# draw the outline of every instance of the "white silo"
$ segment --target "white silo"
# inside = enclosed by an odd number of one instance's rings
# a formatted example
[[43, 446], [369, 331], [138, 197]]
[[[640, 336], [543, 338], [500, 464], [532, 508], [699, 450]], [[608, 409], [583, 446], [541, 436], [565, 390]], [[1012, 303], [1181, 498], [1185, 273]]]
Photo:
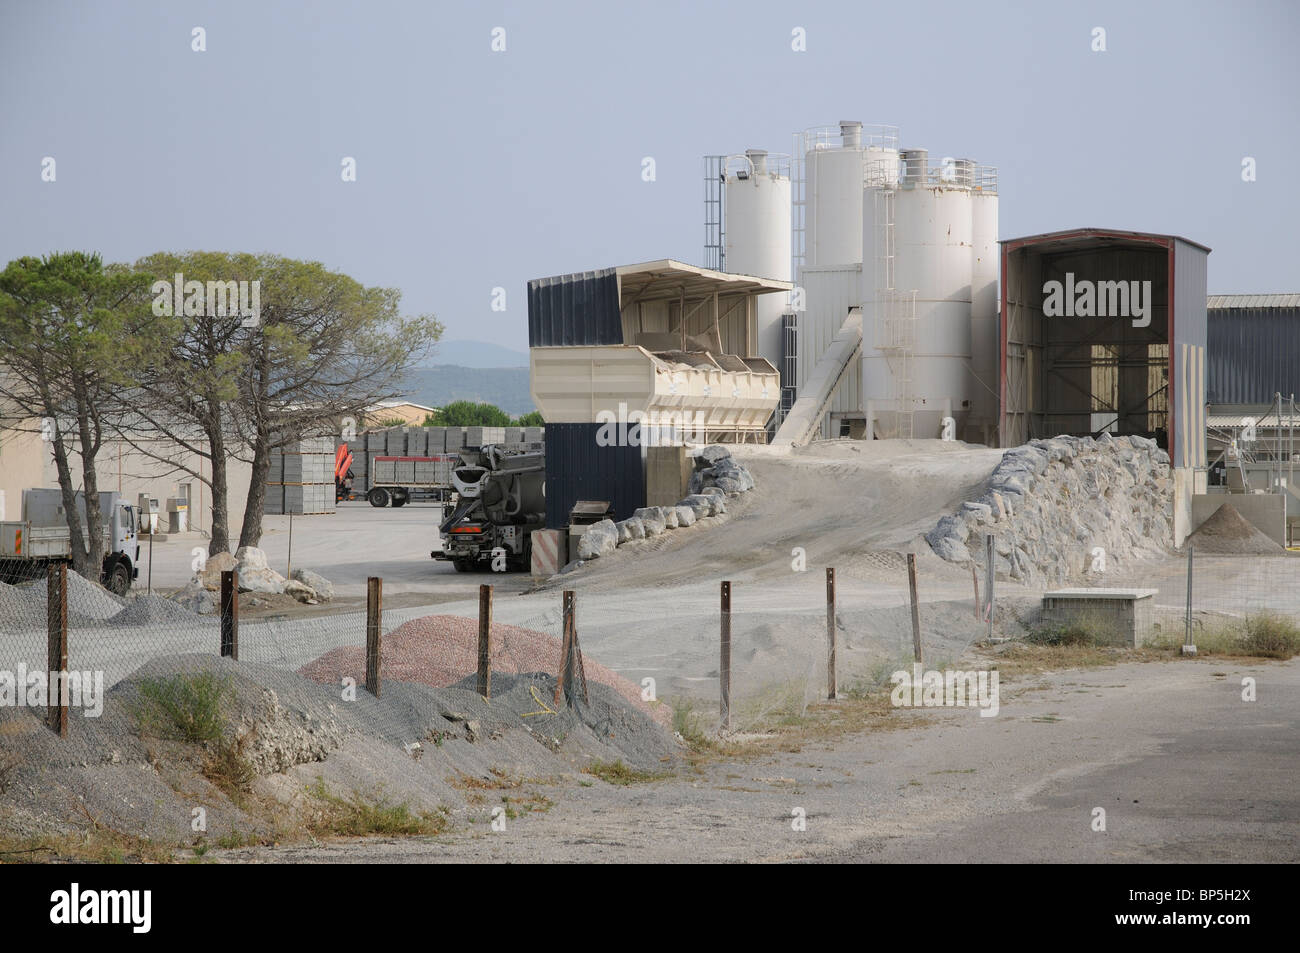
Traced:
[[1000, 352], [1000, 322], [998, 288], [1000, 267], [998, 237], [998, 199], [996, 170], [986, 167], [975, 166], [972, 196], [972, 280], [971, 305], [973, 396], [968, 439], [992, 445], [999, 412]]
[[[789, 156], [770, 155], [764, 150], [750, 149], [743, 155], [727, 156], [724, 161], [725, 184], [724, 211], [725, 268], [727, 272], [789, 281], [791, 277], [791, 185]], [[755, 303], [756, 340], [752, 356], [761, 356], [777, 367], [781, 366], [781, 315], [786, 308], [786, 295], [759, 295]]]
[[974, 397], [974, 380], [969, 369], [972, 355], [972, 323], [973, 228], [972, 199], [973, 164], [961, 160], [930, 169], [926, 150], [913, 149], [900, 152], [901, 179], [896, 188], [870, 182], [864, 193], [864, 247], [874, 262], [863, 261], [864, 325], [862, 387], [863, 405], [876, 436], [941, 437], [944, 417], [953, 417], [953, 437], [961, 438]]
[[842, 121], [839, 125], [838, 142], [832, 127], [809, 129], [804, 135], [805, 190], [804, 263], [807, 267], [822, 267], [861, 263], [862, 215], [861, 190], [864, 177], [862, 123], [854, 121]]

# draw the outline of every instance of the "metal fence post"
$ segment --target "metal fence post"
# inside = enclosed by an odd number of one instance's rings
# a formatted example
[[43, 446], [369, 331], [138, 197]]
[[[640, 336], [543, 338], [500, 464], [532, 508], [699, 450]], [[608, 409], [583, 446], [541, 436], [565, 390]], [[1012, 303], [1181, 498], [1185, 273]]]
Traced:
[[220, 612], [220, 655], [238, 661], [238, 569], [221, 571]]
[[1194, 546], [1189, 544], [1187, 555], [1187, 577], [1185, 623], [1185, 639], [1181, 651], [1182, 655], [1196, 655], [1196, 647], [1193, 641], [1192, 631], [1193, 621], [1193, 580]]

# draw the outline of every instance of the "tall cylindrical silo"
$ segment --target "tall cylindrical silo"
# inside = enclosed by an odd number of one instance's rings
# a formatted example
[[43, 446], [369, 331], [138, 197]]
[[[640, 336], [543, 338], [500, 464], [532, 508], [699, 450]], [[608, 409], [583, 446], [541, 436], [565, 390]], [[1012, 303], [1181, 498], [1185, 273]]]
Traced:
[[991, 169], [977, 167], [975, 188], [972, 192], [972, 278], [971, 307], [973, 394], [968, 440], [992, 444], [999, 414], [1000, 358], [1000, 319], [998, 293], [999, 271], [998, 220], [998, 198], [996, 176]]
[[[887, 308], [871, 309], [875, 314], [864, 334], [862, 382], [864, 402], [871, 402], [881, 437], [910, 432], [918, 438], [942, 436], [942, 419], [950, 414], [954, 420], [954, 436], [961, 438], [973, 399], [971, 363], [972, 215], [972, 189], [928, 173], [924, 150], [903, 151], [901, 185], [893, 192], [892, 203], [873, 202], [870, 188], [864, 198], [864, 207], [870, 210], [863, 233], [884, 234], [875, 214], [892, 214], [893, 250], [892, 286], [899, 320], [915, 315], [910, 324], [890, 329], [880, 323]], [[864, 260], [864, 283], [873, 300], [886, 298], [888, 289], [875, 289], [879, 270]], [[911, 411], [911, 428], [903, 426], [900, 411]]]
[[861, 122], [840, 122], [840, 143], [818, 139], [805, 154], [805, 189], [804, 264], [809, 268], [861, 263], [862, 259], [862, 190], [864, 174]]
[[[789, 281], [791, 277], [791, 185], [788, 156], [770, 156], [765, 150], [751, 149], [742, 156], [728, 157], [725, 186], [725, 267], [728, 272]], [[757, 296], [755, 304], [756, 339], [752, 356], [761, 356], [779, 368], [781, 364], [782, 343], [781, 316], [788, 304], [783, 293]]]

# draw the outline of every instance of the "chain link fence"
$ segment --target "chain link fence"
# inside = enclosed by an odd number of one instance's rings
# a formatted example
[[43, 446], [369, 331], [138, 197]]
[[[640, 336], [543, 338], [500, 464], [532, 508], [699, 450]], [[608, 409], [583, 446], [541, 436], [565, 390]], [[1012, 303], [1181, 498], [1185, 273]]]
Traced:
[[[541, 726], [563, 706], [590, 705], [593, 685], [604, 702], [639, 712], [664, 728], [684, 733], [761, 732], [796, 721], [832, 693], [832, 631], [834, 635], [834, 689], [841, 693], [875, 689], [920, 660], [928, 671], [949, 668], [989, 632], [986, 575], [980, 569], [963, 598], [950, 568], [941, 580], [917, 570], [915, 604], [906, 556], [883, 553], [831, 583], [821, 570], [799, 574], [795, 584], [735, 583], [712, 599], [690, 601], [673, 592], [600, 590], [578, 593], [572, 604], [572, 654], [565, 656], [566, 617], [561, 589], [494, 601], [486, 660], [481, 655], [479, 613], [459, 607], [386, 608], [378, 616], [380, 716], [386, 711], [385, 685], [417, 685], [482, 694], [484, 669], [528, 704], [518, 714], [527, 724]], [[1194, 556], [1146, 570], [1134, 583], [1153, 589], [1157, 641], [1176, 646], [1187, 640], [1212, 651], [1230, 644], [1254, 645], [1267, 655], [1282, 627], [1300, 624], [1300, 561], [1295, 557]], [[193, 672], [222, 653], [222, 622], [157, 596], [118, 597], [72, 573], [67, 573], [66, 669], [87, 682], [89, 692], [107, 692], [142, 673]], [[369, 614], [360, 609], [238, 620], [238, 663], [294, 674], [331, 689], [342, 701], [367, 691]], [[33, 677], [62, 668], [59, 652], [52, 650], [47, 580], [0, 587], [0, 710], [0, 720], [48, 721], [49, 696], [32, 691]], [[394, 736], [411, 723], [411, 703], [427, 707], [417, 719], [445, 713], [446, 702], [427, 694], [417, 704], [399, 692], [391, 712]], [[565, 657], [572, 659], [571, 702], [557, 691]], [[997, 603], [997, 630], [1014, 632]], [[10, 727], [3, 737], [16, 745], [26, 731]], [[73, 707], [70, 729], [74, 737], [80, 722]]]

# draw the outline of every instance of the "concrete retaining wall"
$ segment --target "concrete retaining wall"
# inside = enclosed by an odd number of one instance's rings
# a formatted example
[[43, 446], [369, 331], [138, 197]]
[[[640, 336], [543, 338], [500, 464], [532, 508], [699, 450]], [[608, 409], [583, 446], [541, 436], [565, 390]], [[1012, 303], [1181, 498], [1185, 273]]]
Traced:
[[1286, 519], [1285, 495], [1279, 494], [1250, 494], [1211, 493], [1194, 495], [1192, 499], [1191, 525], [1193, 533], [1225, 503], [1229, 503], [1250, 523], [1281, 546], [1286, 547], [1285, 523]]

